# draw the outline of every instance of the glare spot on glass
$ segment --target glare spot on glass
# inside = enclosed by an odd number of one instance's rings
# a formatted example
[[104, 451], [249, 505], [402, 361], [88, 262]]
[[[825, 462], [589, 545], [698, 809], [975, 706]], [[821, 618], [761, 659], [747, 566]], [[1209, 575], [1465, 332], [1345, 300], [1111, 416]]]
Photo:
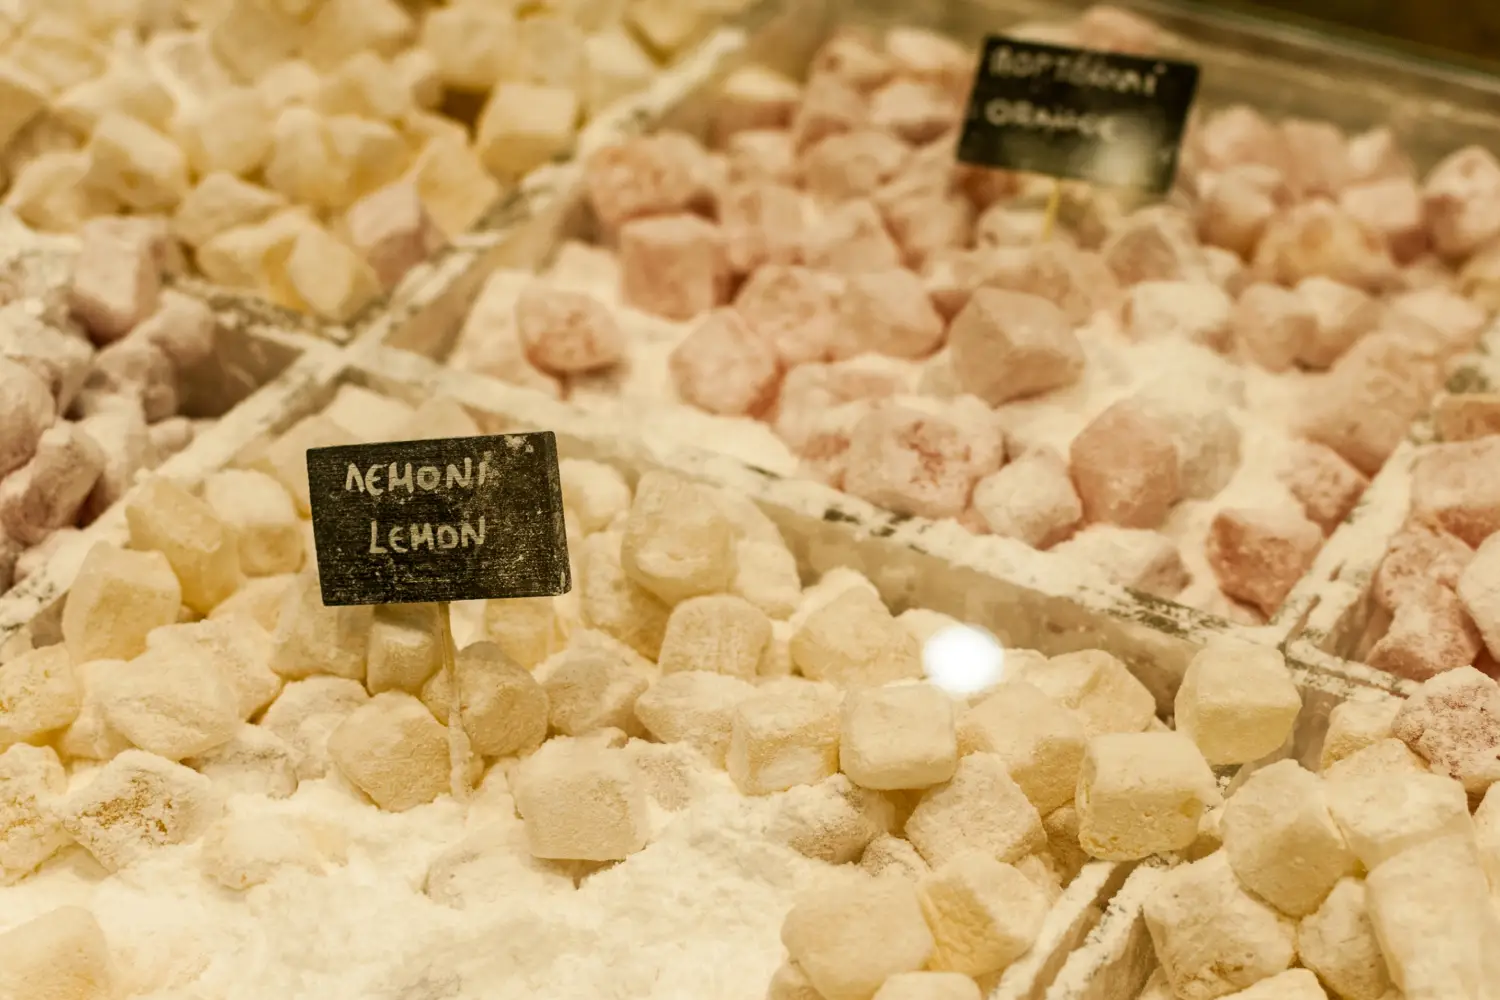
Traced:
[[922, 653], [924, 671], [930, 682], [951, 695], [964, 696], [982, 691], [999, 683], [1003, 676], [1005, 652], [999, 641], [984, 629], [966, 625], [957, 625], [945, 628], [931, 636], [924, 645]]

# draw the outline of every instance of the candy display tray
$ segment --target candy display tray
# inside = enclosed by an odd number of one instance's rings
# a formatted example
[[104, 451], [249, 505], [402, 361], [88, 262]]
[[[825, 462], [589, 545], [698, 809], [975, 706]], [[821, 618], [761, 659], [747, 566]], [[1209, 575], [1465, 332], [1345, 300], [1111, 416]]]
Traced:
[[[450, 369], [408, 352], [370, 347], [360, 351], [310, 350], [160, 471], [190, 488], [210, 473], [250, 457], [271, 438], [327, 405], [342, 385], [353, 385], [410, 403], [446, 396], [464, 406], [483, 432], [547, 429], [556, 433], [560, 457], [606, 461], [634, 480], [648, 470], [664, 470], [734, 491], [753, 500], [780, 528], [807, 579], [841, 565], [869, 575], [893, 611], [924, 606], [992, 631], [1006, 644], [1056, 653], [1082, 648], [1104, 648], [1123, 658], [1144, 681], [1160, 688], [1217, 630], [1195, 630], [1186, 622], [1163, 631], [1150, 608], [1130, 605], [1130, 595], [1119, 595], [1117, 604], [1102, 604], [1050, 573], [1049, 560], [1022, 546], [974, 547], [967, 539], [914, 536], [871, 507], [824, 487], [769, 476], [728, 459], [702, 452], [653, 447], [619, 433], [612, 425], [537, 394]], [[1049, 914], [1036, 948], [1006, 972], [990, 996], [995, 1000], [1042, 1000], [1055, 977], [1098, 931], [1111, 899], [1126, 885], [1136, 865], [1093, 862], [1072, 882]], [[71, 580], [70, 569], [53, 563], [28, 580], [25, 592], [0, 600], [0, 649], [59, 642], [60, 617]], [[1327, 677], [1293, 666], [1306, 703], [1297, 731], [1280, 755], [1314, 753], [1330, 708], [1345, 698], [1374, 696], [1379, 693], [1341, 676]], [[124, 544], [128, 533], [119, 507], [89, 529], [90, 540]], [[1225, 770], [1220, 781], [1228, 788], [1238, 775]], [[1146, 861], [1148, 869], [1170, 864], [1173, 858]], [[1235, 634], [1246, 642], [1259, 638], [1246, 630]]]
[[[1170, 54], [1198, 62], [1204, 68], [1199, 103], [1208, 108], [1248, 101], [1276, 115], [1320, 117], [1353, 129], [1389, 124], [1424, 165], [1468, 142], [1500, 141], [1500, 122], [1477, 109], [1500, 92], [1494, 80], [1409, 63], [1276, 26], [1143, 4], [1130, 6], [1158, 20], [1171, 33]], [[633, 134], [667, 128], [705, 134], [717, 82], [738, 66], [755, 61], [800, 77], [819, 44], [839, 27], [913, 25], [935, 29], [968, 43], [1027, 22], [1062, 18], [1083, 10], [1088, 4], [992, 0], [955, 0], [916, 7], [895, 1], [817, 0], [788, 4], [772, 1], [754, 6], [738, 23], [724, 30], [716, 46], [659, 79], [652, 91], [590, 133], [578, 155]], [[445, 360], [453, 351], [461, 325], [485, 280], [498, 268], [524, 272], [544, 267], [563, 241], [591, 237], [578, 160], [539, 170], [506, 209], [508, 224], [463, 241], [422, 269], [386, 313], [361, 327], [357, 345], [379, 344]], [[1056, 555], [1035, 559], [1015, 555], [1039, 567], [1052, 560], [1053, 572], [1096, 581], [1076, 588], [1075, 594], [1098, 605], [1140, 615], [1162, 631], [1220, 632], [1229, 626], [1214, 616], [1176, 602], [1131, 594], [1098, 580], [1100, 574], [1087, 564], [1075, 565]], [[1327, 545], [1269, 623], [1252, 630], [1260, 641], [1283, 645], [1298, 631], [1324, 588], [1348, 557]], [[1011, 552], [1012, 547], [965, 534], [949, 542], [950, 527], [886, 514], [885, 527], [919, 544]], [[1166, 705], [1180, 677], [1167, 666], [1153, 688]], [[632, 400], [630, 416], [650, 425], [655, 407]], [[658, 425], [667, 422], [665, 405], [654, 416]]]

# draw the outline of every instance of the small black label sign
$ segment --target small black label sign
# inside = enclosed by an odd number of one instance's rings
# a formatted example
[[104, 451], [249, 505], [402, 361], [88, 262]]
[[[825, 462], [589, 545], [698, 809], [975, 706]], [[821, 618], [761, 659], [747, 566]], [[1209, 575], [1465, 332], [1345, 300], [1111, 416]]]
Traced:
[[307, 455], [313, 525], [323, 603], [331, 606], [547, 596], [566, 593], [571, 585], [555, 437], [551, 432], [382, 443], [309, 449]]
[[969, 164], [1033, 173], [1109, 186], [1165, 193], [1174, 180], [1180, 143], [1199, 78], [1198, 66], [1186, 63], [1040, 44], [990, 36], [984, 46], [958, 148], [958, 159]]

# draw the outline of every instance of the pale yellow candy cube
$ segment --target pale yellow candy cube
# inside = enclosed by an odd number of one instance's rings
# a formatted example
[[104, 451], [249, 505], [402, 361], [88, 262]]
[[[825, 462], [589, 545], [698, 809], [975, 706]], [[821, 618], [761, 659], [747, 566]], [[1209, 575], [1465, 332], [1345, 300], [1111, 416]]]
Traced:
[[291, 746], [296, 754], [296, 769], [299, 780], [323, 777], [330, 766], [327, 744], [330, 736], [353, 711], [370, 700], [370, 696], [362, 684], [351, 679], [321, 676], [290, 682], [261, 717], [260, 724]]
[[625, 523], [620, 552], [621, 565], [633, 581], [671, 606], [691, 597], [726, 591], [732, 583], [735, 571], [735, 534], [733, 526], [707, 488], [666, 473], [648, 472], [638, 482], [631, 509]]
[[[455, 670], [461, 693], [461, 721], [476, 753], [490, 758], [528, 752], [541, 744], [546, 735], [549, 717], [548, 694], [535, 677], [506, 656], [495, 643], [478, 642], [465, 647], [456, 657]], [[444, 673], [438, 672], [423, 690], [423, 700], [439, 718], [448, 719], [449, 705], [448, 685]]]
[[362, 443], [386, 440], [399, 440], [402, 428], [410, 423], [415, 413], [414, 408], [403, 402], [353, 384], [345, 384], [340, 386], [333, 399], [323, 410], [321, 415], [335, 423]]
[[1297, 948], [1300, 962], [1340, 997], [1349, 1000], [1382, 1000], [1392, 988], [1392, 982], [1368, 912], [1366, 885], [1361, 879], [1346, 877], [1338, 882], [1317, 910], [1303, 919], [1298, 927]]
[[[296, 581], [296, 573], [283, 573], [275, 575], [249, 578], [242, 587], [211, 611], [207, 620], [223, 620], [239, 617], [244, 617], [254, 621], [269, 633], [274, 632], [286, 594]], [[301, 545], [300, 532], [297, 541]]]
[[13, 926], [0, 936], [0, 996], [22, 1000], [53, 997], [63, 1000], [110, 1000], [117, 995], [113, 965], [107, 940], [97, 920], [89, 910], [78, 906], [63, 906]]
[[301, 569], [304, 555], [300, 520], [294, 502], [285, 487], [264, 472], [254, 470], [228, 469], [211, 474], [204, 482], [203, 497], [218, 518], [237, 540], [240, 567], [246, 575], [256, 577], [297, 572]]
[[326, 416], [316, 414], [302, 419], [283, 434], [256, 459], [253, 466], [266, 472], [283, 485], [291, 495], [301, 517], [309, 517], [311, 512], [305, 452], [310, 448], [331, 447], [357, 443], [354, 436]]
[[1441, 775], [1385, 773], [1326, 782], [1327, 805], [1358, 861], [1370, 870], [1399, 853], [1420, 844], [1452, 836], [1473, 839], [1474, 830], [1468, 807], [1468, 799], [1460, 783]]
[[1492, 893], [1500, 899], [1500, 792], [1496, 786], [1492, 786], [1473, 815], [1477, 844], [1483, 866], [1489, 879]]
[[1374, 866], [1366, 880], [1370, 918], [1394, 982], [1408, 998], [1486, 997], [1500, 981], [1500, 914], [1487, 890], [1484, 874], [1471, 836], [1448, 836], [1415, 844]]
[[765, 1000], [823, 1000], [802, 969], [790, 960], [785, 960], [775, 971], [768, 986]]
[[670, 614], [657, 661], [663, 674], [687, 671], [706, 671], [722, 673], [746, 679], [753, 679], [772, 639], [771, 621], [763, 612], [744, 599], [730, 594], [714, 594], [690, 598], [679, 603]]
[[1006, 763], [1010, 773], [1039, 811], [1046, 814], [1073, 800], [1087, 743], [1086, 729], [1078, 712], [1068, 709], [1026, 681], [1006, 681], [961, 715], [958, 725], [959, 752], [985, 752], [998, 754]]
[[784, 620], [795, 612], [802, 593], [801, 582], [795, 557], [780, 540], [774, 543], [752, 539], [740, 539], [736, 544], [736, 573], [731, 589], [734, 594], [746, 600], [773, 619]]
[[490, 600], [486, 602], [484, 615], [485, 631], [488, 637], [521, 666], [527, 669], [534, 669], [547, 658], [563, 649], [567, 639], [567, 627], [557, 610], [556, 599], [549, 597]]
[[1040, 815], [1008, 773], [1003, 760], [995, 754], [977, 753], [960, 758], [953, 780], [925, 791], [905, 825], [906, 836], [931, 866], [938, 867], [966, 852], [980, 850], [1010, 864], [1047, 846]]
[[1175, 701], [1176, 728], [1195, 740], [1208, 762], [1214, 766], [1250, 763], [1277, 751], [1289, 738], [1301, 707], [1301, 699], [1279, 650], [1227, 640], [1215, 640], [1198, 653], [1189, 664]]
[[445, 612], [431, 604], [381, 606], [376, 609], [369, 635], [366, 686], [373, 693], [400, 691], [416, 695], [441, 666], [442, 655], [438, 615]]
[[369, 606], [324, 606], [317, 576], [304, 570], [285, 595], [272, 638], [271, 669], [285, 679], [294, 680], [322, 674], [362, 681], [366, 678], [369, 635], [373, 620], [373, 608]]
[[1345, 701], [1334, 707], [1329, 717], [1329, 724], [1321, 752], [1320, 771], [1327, 771], [1332, 765], [1356, 752], [1392, 736], [1392, 724], [1402, 704], [1398, 698], [1383, 698], [1377, 701]]
[[283, 869], [297, 869], [314, 874], [322, 873], [323, 863], [313, 831], [308, 823], [299, 817], [270, 814], [232, 815], [218, 822], [205, 833], [200, 856], [204, 873], [224, 888], [241, 891], [263, 884]]
[[495, 87], [479, 116], [474, 147], [485, 167], [498, 178], [516, 180], [571, 148], [576, 137], [580, 108], [578, 96], [569, 88], [506, 80]]
[[577, 459], [563, 459], [558, 463], [565, 507], [576, 515], [580, 526], [588, 533], [606, 530], [616, 519], [629, 514], [632, 498], [631, 490], [621, 473], [612, 466], [599, 462]]
[[383, 809], [397, 813], [430, 802], [449, 789], [450, 769], [447, 730], [418, 699], [402, 692], [384, 692], [350, 713], [328, 739], [328, 755], [339, 771]]
[[1079, 818], [1079, 840], [1082, 848], [1095, 858], [1116, 861], [1138, 860], [1160, 852], [1185, 849], [1196, 839], [1203, 813], [1222, 801], [1211, 770], [1192, 741], [1178, 733], [1105, 734], [1090, 741], [1080, 772], [1075, 801]]
[[183, 603], [199, 614], [206, 614], [236, 590], [243, 579], [239, 558], [239, 541], [232, 530], [215, 513], [210, 505], [164, 477], [153, 476], [138, 485], [126, 499], [125, 513], [130, 532], [130, 543], [135, 549], [160, 551], [166, 555], [181, 585]]
[[722, 674], [702, 672], [683, 672], [664, 677], [653, 684], [637, 698], [634, 707], [636, 716], [654, 738], [664, 742], [682, 742], [694, 747], [716, 766], [725, 767], [736, 708], [742, 702], [756, 695], [756, 689], [744, 681]]
[[957, 767], [958, 753], [953, 702], [945, 693], [924, 683], [853, 691], [846, 697], [841, 716], [840, 743], [840, 768], [857, 783], [871, 789], [922, 789], [951, 780]]
[[82, 692], [71, 663], [67, 649], [60, 644], [24, 652], [0, 666], [0, 748], [41, 738], [50, 731], [69, 725], [78, 717], [82, 702]]
[[889, 978], [876, 993], [873, 1000], [982, 1000], [978, 984], [968, 976], [954, 972], [930, 971], [920, 971], [898, 974]]
[[1340, 879], [1354, 873], [1357, 861], [1328, 810], [1323, 780], [1290, 759], [1256, 770], [1225, 804], [1221, 827], [1224, 849], [1231, 865], [1242, 884], [1289, 916], [1303, 916], [1313, 912]]
[[793, 662], [804, 676], [844, 686], [878, 685], [922, 677], [921, 651], [916, 639], [894, 619], [878, 596], [861, 587], [851, 587], [811, 613], [796, 629], [791, 639], [790, 651]]
[[866, 1000], [892, 975], [921, 970], [934, 952], [934, 938], [925, 921], [914, 885], [902, 878], [875, 879], [852, 874], [800, 893], [782, 925], [781, 938], [793, 960], [825, 1000]]
[[626, 754], [619, 750], [587, 744], [553, 744], [525, 760], [518, 770], [513, 786], [517, 809], [524, 819], [529, 849], [534, 857], [559, 860], [620, 861], [645, 848], [649, 834], [649, 815], [646, 788]]
[[1158, 961], [1179, 1000], [1212, 1000], [1287, 970], [1295, 959], [1295, 924], [1241, 888], [1222, 851], [1170, 870], [1144, 904], [1143, 913]]
[[202, 755], [184, 759], [183, 763], [209, 778], [226, 794], [248, 794], [279, 798], [290, 797], [298, 787], [299, 754], [285, 741], [265, 727], [242, 723], [231, 740]]
[[1305, 969], [1292, 969], [1257, 983], [1249, 988], [1229, 995], [1225, 1000], [1328, 1000], [1328, 996], [1313, 973]]
[[1118, 658], [1102, 650], [1084, 650], [1052, 657], [1043, 663], [1025, 657], [1012, 670], [1012, 676], [1032, 684], [1063, 705], [1080, 713], [1089, 736], [1111, 733], [1136, 733], [1145, 730], [1156, 717], [1156, 702], [1151, 693]]
[[839, 753], [839, 704], [834, 700], [814, 694], [794, 695], [764, 694], [738, 703], [734, 713], [727, 762], [728, 772], [741, 792], [747, 795], [769, 794], [801, 784], [813, 784], [837, 772]]
[[1091, 859], [1079, 842], [1079, 817], [1076, 805], [1072, 802], [1045, 815], [1043, 825], [1047, 840], [1047, 850], [1054, 860], [1063, 884], [1069, 883]]
[[1397, 738], [1385, 738], [1359, 749], [1327, 766], [1322, 773], [1324, 780], [1331, 783], [1352, 780], [1356, 778], [1384, 774], [1427, 774], [1431, 772], [1426, 762]]
[[1002, 970], [1028, 951], [1038, 935], [1049, 906], [1042, 890], [1016, 868], [982, 852], [969, 852], [953, 859], [918, 882], [918, 894], [924, 915], [936, 941], [930, 965], [933, 969], [958, 972], [977, 977]]
[[577, 736], [604, 729], [615, 728], [631, 735], [643, 735], [643, 730], [635, 715], [636, 702], [649, 685], [649, 676], [629, 665], [623, 657], [601, 649], [569, 649], [554, 657], [539, 669], [547, 699], [551, 729], [564, 735]]
[[70, 841], [55, 807], [67, 789], [67, 777], [56, 752], [50, 748], [18, 743], [0, 754], [0, 885], [8, 885], [28, 875]]
[[638, 583], [623, 567], [621, 557], [621, 536], [612, 532], [590, 535], [583, 544], [580, 600], [583, 622], [624, 643], [641, 655], [653, 660], [659, 655], [670, 611], [669, 606]]
[[240, 719], [247, 720], [258, 714], [276, 698], [283, 686], [282, 679], [270, 669], [271, 636], [259, 623], [248, 617], [240, 616], [226, 619], [174, 624], [153, 631], [147, 638], [148, 651], [172, 652], [211, 664], [221, 673], [235, 694]]
[[165, 554], [123, 550], [102, 541], [91, 549], [81, 565], [66, 600], [61, 627], [65, 644], [74, 664], [100, 659], [130, 659], [145, 649], [147, 634], [154, 628], [176, 621], [182, 602], [181, 587]]

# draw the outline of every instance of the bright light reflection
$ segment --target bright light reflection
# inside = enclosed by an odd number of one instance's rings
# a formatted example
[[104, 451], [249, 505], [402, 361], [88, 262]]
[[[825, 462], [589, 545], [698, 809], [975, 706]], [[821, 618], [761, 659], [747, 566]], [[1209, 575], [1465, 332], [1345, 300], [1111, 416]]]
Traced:
[[951, 695], [965, 696], [982, 691], [1000, 682], [1004, 671], [1005, 650], [996, 638], [984, 630], [969, 625], [958, 625], [944, 628], [929, 638], [924, 645], [922, 654], [924, 671], [930, 682]]

